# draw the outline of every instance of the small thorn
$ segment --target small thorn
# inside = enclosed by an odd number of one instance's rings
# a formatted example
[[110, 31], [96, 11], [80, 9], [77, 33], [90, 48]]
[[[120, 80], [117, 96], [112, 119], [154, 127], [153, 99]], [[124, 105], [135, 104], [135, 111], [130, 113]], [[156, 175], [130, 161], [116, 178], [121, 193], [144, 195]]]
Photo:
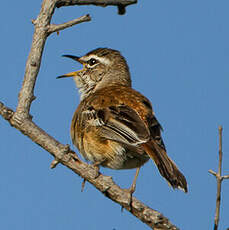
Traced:
[[36, 100], [36, 96], [33, 95], [31, 99], [32, 101]]
[[53, 169], [60, 163], [57, 159], [54, 159], [51, 163], [50, 168]]
[[33, 25], [36, 25], [36, 21], [37, 20], [33, 19], [31, 21]]
[[83, 179], [83, 181], [81, 187], [81, 192], [85, 191], [84, 190], [85, 185], [86, 181], [86, 179]]

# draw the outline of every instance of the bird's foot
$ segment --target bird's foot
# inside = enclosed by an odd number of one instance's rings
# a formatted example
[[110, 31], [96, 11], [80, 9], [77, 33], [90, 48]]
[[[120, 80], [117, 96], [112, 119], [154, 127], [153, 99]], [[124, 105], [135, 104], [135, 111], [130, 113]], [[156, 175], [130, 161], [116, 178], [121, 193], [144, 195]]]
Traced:
[[[99, 172], [100, 166], [102, 162], [96, 162], [92, 164], [92, 167], [93, 165], [96, 170], [96, 174], [95, 172], [97, 178], [99, 176]], [[84, 190], [85, 185], [86, 181], [86, 180], [84, 177], [81, 187], [81, 192], [85, 191]]]
[[[135, 192], [136, 188], [136, 184], [132, 184], [132, 186], [128, 189], [124, 189], [124, 192], [125, 190], [128, 194], [128, 203], [127, 204], [131, 212], [132, 210], [132, 203], [133, 193]], [[124, 207], [122, 205], [121, 211], [123, 212]]]

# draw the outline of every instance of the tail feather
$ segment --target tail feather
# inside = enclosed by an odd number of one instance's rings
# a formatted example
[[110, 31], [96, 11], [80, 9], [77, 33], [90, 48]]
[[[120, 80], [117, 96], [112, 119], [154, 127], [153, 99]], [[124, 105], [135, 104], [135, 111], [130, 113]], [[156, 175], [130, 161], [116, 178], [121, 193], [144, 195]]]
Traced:
[[165, 150], [159, 146], [156, 142], [152, 141], [147, 143], [142, 144], [142, 148], [143, 147], [145, 151], [155, 163], [160, 173], [167, 181], [173, 188], [177, 188], [182, 190], [186, 193], [188, 191], [187, 187], [187, 183], [185, 178], [184, 176], [179, 170], [176, 165], [168, 156]]

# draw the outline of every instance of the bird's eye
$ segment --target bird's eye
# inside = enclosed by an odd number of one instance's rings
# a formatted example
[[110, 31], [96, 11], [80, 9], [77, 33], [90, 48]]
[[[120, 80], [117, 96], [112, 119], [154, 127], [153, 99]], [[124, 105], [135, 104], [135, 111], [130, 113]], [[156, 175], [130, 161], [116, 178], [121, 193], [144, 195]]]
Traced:
[[88, 63], [91, 67], [92, 66], [97, 63], [97, 60], [93, 58], [92, 57], [89, 61], [88, 59]]

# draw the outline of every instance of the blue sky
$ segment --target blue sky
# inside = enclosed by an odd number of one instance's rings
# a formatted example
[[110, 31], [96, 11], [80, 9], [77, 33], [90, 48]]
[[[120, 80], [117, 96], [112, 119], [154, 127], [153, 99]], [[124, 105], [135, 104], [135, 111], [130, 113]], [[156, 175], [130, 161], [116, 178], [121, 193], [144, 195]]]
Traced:
[[[79, 64], [61, 57], [62, 54], [82, 55], [96, 47], [108, 47], [120, 50], [128, 62], [132, 76], [134, 88], [141, 92], [151, 100], [157, 117], [164, 129], [163, 136], [170, 157], [174, 160], [186, 177], [189, 185], [189, 193], [185, 194], [179, 191], [173, 191], [161, 177], [153, 163], [149, 162], [140, 170], [135, 196], [151, 207], [161, 212], [182, 230], [203, 229], [212, 229], [215, 209], [216, 179], [208, 173], [209, 169], [217, 170], [218, 135], [217, 131], [218, 125], [223, 125], [223, 174], [229, 174], [229, 109], [228, 105], [229, 87], [229, 2], [225, 0], [218, 1], [208, 0], [195, 0], [191, 1], [141, 0], [138, 4], [128, 7], [126, 15], [118, 16], [116, 7], [69, 7], [57, 9], [53, 18], [53, 23], [62, 23], [90, 12], [93, 20], [62, 31], [59, 36], [53, 34], [48, 38], [43, 55], [42, 63], [35, 90], [36, 99], [32, 105], [31, 112], [37, 124], [64, 144], [71, 144], [69, 129], [72, 116], [79, 102], [79, 96], [72, 79], [56, 80], [56, 76], [82, 68]], [[106, 198], [87, 182], [84, 193], [80, 192], [82, 179], [61, 165], [52, 171], [49, 166], [52, 160], [51, 156], [0, 118], [0, 151], [1, 155], [0, 168], [0, 229], [21, 229], [25, 230], [56, 229], [120, 230], [129, 229], [136, 230], [149, 228], [125, 211], [122, 213], [119, 206]], [[17, 96], [22, 83], [26, 60], [30, 48], [33, 31], [32, 21], [40, 12], [41, 0], [36, 1], [2, 2], [0, 18], [1, 28], [1, 71], [0, 100], [15, 110], [17, 103]], [[223, 181], [220, 229], [229, 228], [229, 181]], [[121, 187], [126, 188], [131, 184], [135, 170], [117, 171], [101, 168], [102, 173], [112, 176]]]

